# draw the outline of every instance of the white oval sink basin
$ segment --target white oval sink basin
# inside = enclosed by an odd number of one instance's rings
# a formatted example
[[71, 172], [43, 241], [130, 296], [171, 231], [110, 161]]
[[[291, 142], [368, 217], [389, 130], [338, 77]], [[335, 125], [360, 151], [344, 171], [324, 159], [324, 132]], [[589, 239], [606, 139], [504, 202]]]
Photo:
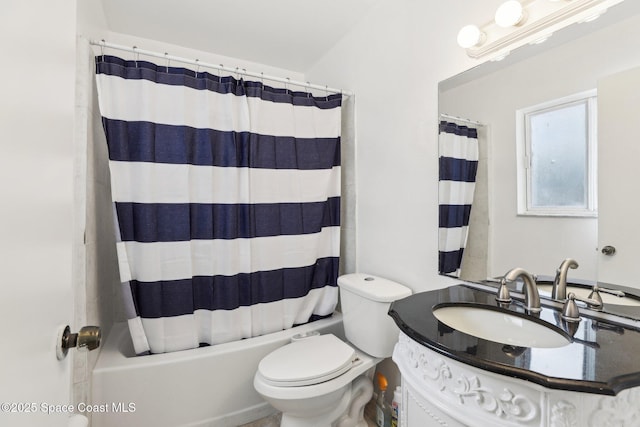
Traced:
[[[640, 308], [640, 301], [637, 299], [625, 296], [626, 297], [620, 297], [602, 292], [599, 293], [603, 301], [604, 306], [611, 305], [636, 306]], [[590, 288], [567, 285], [567, 293], [572, 292], [578, 297], [583, 298], [587, 298], [591, 292], [591, 288]], [[538, 286], [540, 296], [551, 297], [552, 285], [547, 285], [543, 284]]]
[[463, 333], [487, 340], [522, 347], [545, 348], [556, 348], [570, 344], [570, 339], [558, 331], [532, 320], [507, 312], [474, 306], [462, 305], [449, 306], [437, 307], [433, 310], [434, 316], [440, 321], [450, 327]]

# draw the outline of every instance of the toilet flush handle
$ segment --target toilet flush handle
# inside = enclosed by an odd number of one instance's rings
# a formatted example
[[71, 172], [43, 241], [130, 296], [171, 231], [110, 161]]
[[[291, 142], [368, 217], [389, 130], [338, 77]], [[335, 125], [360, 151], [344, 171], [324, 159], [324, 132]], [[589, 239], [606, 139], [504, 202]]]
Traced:
[[60, 328], [59, 330], [56, 348], [56, 355], [58, 360], [61, 360], [65, 358], [68, 352], [69, 348], [77, 347], [80, 350], [85, 350], [90, 351], [98, 348], [101, 342], [101, 329], [97, 326], [88, 326], [82, 327], [78, 333], [71, 333], [69, 325], [67, 325]]

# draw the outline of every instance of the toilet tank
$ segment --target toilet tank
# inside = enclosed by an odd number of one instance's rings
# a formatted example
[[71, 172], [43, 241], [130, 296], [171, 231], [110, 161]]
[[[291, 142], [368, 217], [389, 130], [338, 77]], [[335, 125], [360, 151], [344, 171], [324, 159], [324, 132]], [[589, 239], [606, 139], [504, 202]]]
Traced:
[[384, 358], [392, 356], [394, 346], [398, 339], [399, 330], [392, 319], [387, 313], [391, 302], [411, 295], [411, 290], [405, 286], [389, 280], [371, 275], [358, 273], [342, 275], [338, 279], [344, 328], [347, 340], [358, 348], [371, 356]]

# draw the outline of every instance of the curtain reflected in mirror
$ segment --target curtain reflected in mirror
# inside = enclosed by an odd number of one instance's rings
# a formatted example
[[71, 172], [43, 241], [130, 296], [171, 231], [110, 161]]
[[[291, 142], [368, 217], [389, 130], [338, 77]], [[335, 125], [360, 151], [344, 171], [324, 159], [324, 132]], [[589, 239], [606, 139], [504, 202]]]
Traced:
[[[481, 155], [481, 151], [486, 151], [480, 146], [487, 145], [480, 140], [483, 132], [478, 130], [482, 124], [443, 115], [439, 128], [439, 273], [462, 278], [471, 277], [486, 277], [486, 268], [485, 255], [488, 245], [478, 248], [479, 243], [477, 233], [481, 233], [482, 221], [473, 226], [473, 237], [469, 235], [471, 218], [477, 219], [479, 215], [486, 217], [487, 204], [486, 195], [486, 164], [479, 167], [479, 159], [486, 159], [486, 155]], [[485, 239], [487, 236], [487, 231], [485, 226]], [[478, 259], [478, 251], [481, 255]]]

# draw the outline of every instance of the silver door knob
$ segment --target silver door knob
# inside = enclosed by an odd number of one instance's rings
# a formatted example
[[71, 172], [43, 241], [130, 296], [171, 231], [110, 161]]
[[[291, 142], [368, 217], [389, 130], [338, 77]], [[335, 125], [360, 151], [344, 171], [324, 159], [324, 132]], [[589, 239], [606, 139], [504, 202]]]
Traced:
[[613, 256], [616, 252], [616, 248], [613, 246], [607, 245], [602, 248], [601, 252], [605, 255], [609, 256]]
[[59, 361], [65, 358], [69, 349], [75, 347], [81, 350], [85, 350], [90, 351], [98, 348], [101, 342], [101, 329], [97, 326], [88, 326], [82, 327], [78, 333], [71, 333], [69, 325], [60, 328], [57, 345], [56, 354]]

